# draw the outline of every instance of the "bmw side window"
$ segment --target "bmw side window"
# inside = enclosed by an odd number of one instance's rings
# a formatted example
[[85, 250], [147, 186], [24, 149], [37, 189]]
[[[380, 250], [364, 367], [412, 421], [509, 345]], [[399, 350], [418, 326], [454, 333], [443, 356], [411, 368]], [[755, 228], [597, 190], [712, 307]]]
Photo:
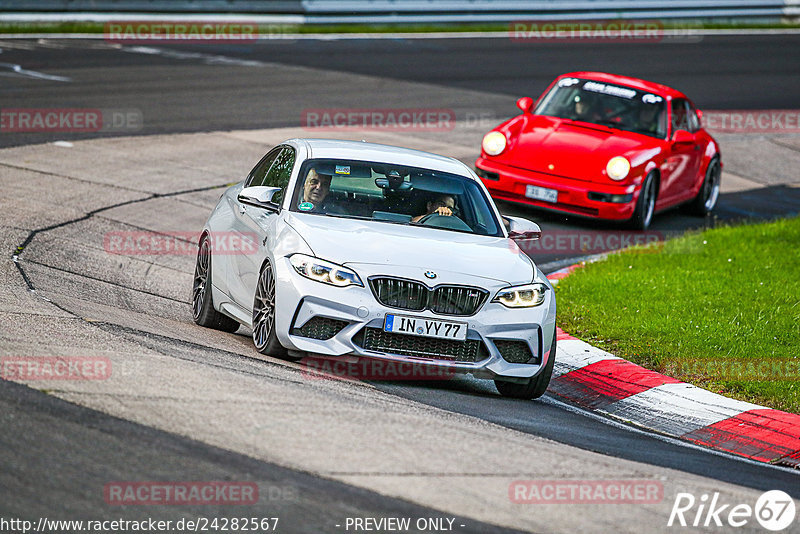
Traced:
[[291, 147], [285, 147], [275, 159], [264, 180], [263, 185], [268, 186], [281, 188], [281, 192], [276, 194], [272, 199], [279, 205], [282, 201], [284, 193], [288, 185], [289, 181], [295, 161], [295, 150]]
[[672, 136], [678, 130], [689, 130], [689, 127], [687, 119], [687, 112], [686, 101], [682, 99], [676, 99], [672, 101]]
[[248, 176], [247, 180], [245, 183], [245, 187], [266, 185], [264, 183], [267, 174], [273, 162], [282, 151], [283, 147], [277, 147], [271, 151], [256, 165]]

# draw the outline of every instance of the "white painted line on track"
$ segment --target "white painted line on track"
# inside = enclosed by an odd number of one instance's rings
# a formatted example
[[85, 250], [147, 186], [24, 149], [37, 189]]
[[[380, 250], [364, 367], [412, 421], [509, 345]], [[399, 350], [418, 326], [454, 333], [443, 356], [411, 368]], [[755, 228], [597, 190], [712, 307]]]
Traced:
[[67, 77], [47, 74], [23, 68], [21, 65], [9, 63], [0, 63], [0, 69], [8, 69], [12, 74], [20, 76], [59, 82], [72, 82], [71, 78]]
[[191, 60], [200, 60], [209, 65], [232, 65], [254, 67], [262, 67], [267, 65], [263, 62], [255, 60], [249, 60], [214, 54], [208, 54], [193, 52], [183, 52], [147, 46], [134, 46], [126, 47], [124, 46], [119, 49], [125, 52], [149, 55], [157, 55], [168, 59]]

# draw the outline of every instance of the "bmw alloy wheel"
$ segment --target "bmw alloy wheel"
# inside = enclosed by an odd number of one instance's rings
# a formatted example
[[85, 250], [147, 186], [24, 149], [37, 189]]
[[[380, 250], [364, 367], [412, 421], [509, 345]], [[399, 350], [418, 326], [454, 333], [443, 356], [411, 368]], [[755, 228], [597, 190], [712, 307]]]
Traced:
[[196, 322], [200, 321], [206, 296], [206, 289], [208, 281], [208, 277], [210, 260], [210, 253], [208, 239], [203, 239], [198, 254], [194, 278], [192, 299], [193, 309], [193, 317]]
[[259, 277], [255, 295], [253, 313], [253, 340], [256, 347], [259, 352], [263, 352], [268, 349], [271, 340], [274, 339], [275, 321], [275, 282], [274, 275], [271, 264], [267, 261]]

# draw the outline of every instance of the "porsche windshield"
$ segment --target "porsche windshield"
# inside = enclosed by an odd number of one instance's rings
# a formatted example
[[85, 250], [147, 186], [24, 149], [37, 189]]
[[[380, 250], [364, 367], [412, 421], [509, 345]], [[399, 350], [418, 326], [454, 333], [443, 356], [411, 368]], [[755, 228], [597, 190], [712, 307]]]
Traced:
[[563, 78], [546, 94], [533, 113], [598, 124], [660, 138], [666, 138], [666, 115], [664, 98], [658, 95], [623, 86], [576, 78]]
[[442, 229], [491, 236], [503, 236], [490, 201], [476, 182], [462, 176], [426, 169], [386, 163], [345, 160], [313, 159], [303, 162], [290, 210], [327, 216], [363, 219], [400, 224], [421, 225]]

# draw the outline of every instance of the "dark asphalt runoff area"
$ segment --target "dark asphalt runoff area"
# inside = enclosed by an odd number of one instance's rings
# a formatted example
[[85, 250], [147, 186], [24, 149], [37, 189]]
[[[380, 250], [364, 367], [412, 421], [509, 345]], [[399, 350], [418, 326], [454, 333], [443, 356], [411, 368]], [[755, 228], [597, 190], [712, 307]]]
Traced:
[[[601, 43], [514, 43], [507, 39], [419, 39], [263, 41], [255, 44], [167, 45], [123, 51], [99, 40], [24, 47], [26, 41], [0, 42], [0, 64], [72, 79], [61, 83], [16, 73], [9, 67], [0, 67], [0, 108], [91, 108], [140, 111], [145, 125], [137, 131], [77, 133], [0, 133], [0, 147], [108, 136], [164, 134], [299, 126], [303, 109], [352, 107], [411, 108], [442, 104], [423, 90], [402, 95], [392, 91], [393, 82], [411, 82], [460, 91], [466, 100], [452, 104], [458, 117], [477, 111], [499, 119], [516, 114], [515, 98], [538, 95], [556, 75], [573, 70], [599, 70], [628, 74], [675, 86], [689, 94], [701, 109], [796, 109], [800, 72], [800, 35], [704, 36], [696, 42], [668, 41], [640, 45]], [[244, 479], [258, 482], [261, 488], [285, 488], [294, 498], [262, 501], [264, 515], [276, 512], [305, 521], [281, 532], [304, 531], [349, 516], [430, 516], [442, 514], [406, 502], [253, 459], [66, 403], [25, 387], [0, 381], [0, 443], [6, 452], [0, 460], [0, 484], [4, 489], [0, 515], [37, 517], [57, 508], [76, 518], [105, 516], [118, 510], [103, 503], [102, 485], [109, 480], [152, 479]], [[683, 471], [762, 490], [781, 489], [800, 499], [797, 473], [734, 459], [628, 430], [567, 409], [551, 398], [533, 403], [500, 398], [489, 383], [464, 378], [441, 384], [375, 384], [384, 392], [593, 451]], [[741, 218], [765, 219], [798, 212], [800, 189], [775, 186], [722, 196], [716, 219], [698, 220], [675, 210], [657, 217], [652, 230], [670, 234]], [[364, 94], [356, 82], [349, 93], [326, 91], [325, 70], [384, 79], [387, 92]], [[501, 210], [533, 218], [546, 230], [587, 228], [586, 222], [500, 203]], [[274, 65], [299, 68], [290, 84], [276, 82], [264, 74]], [[465, 520], [468, 532], [502, 532], [500, 528]], [[202, 512], [165, 506], [164, 519]], [[567, 260], [579, 254], [549, 254], [535, 258], [541, 263]], [[120, 510], [121, 515], [141, 516], [140, 510]], [[35, 492], [41, 486], [53, 489], [45, 495]], [[52, 470], [52, 461], [62, 466], [58, 474]]]

